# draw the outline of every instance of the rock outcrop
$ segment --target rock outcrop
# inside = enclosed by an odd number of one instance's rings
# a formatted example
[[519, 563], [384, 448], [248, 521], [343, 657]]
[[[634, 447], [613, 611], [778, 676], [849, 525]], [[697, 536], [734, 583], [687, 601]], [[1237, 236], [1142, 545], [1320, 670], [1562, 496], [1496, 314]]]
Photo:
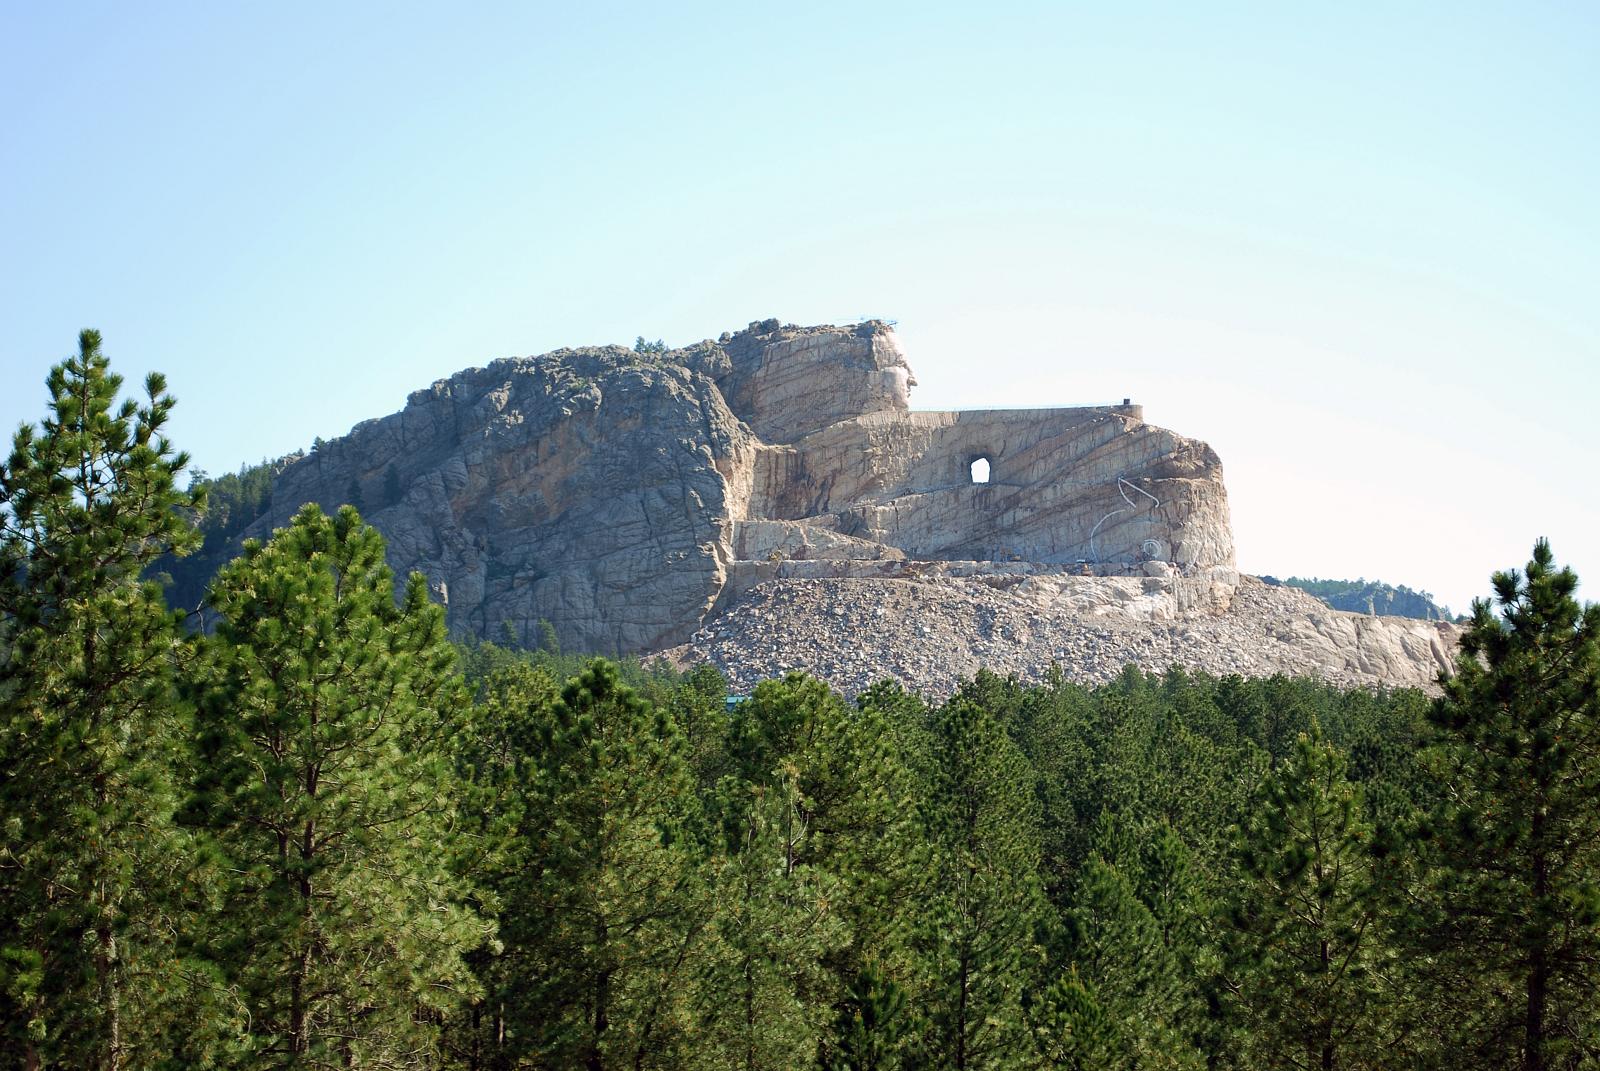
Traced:
[[[548, 621], [566, 648], [613, 654], [666, 652], [676, 662], [713, 661], [740, 687], [787, 669], [808, 669], [849, 693], [884, 675], [938, 695], [981, 666], [1036, 679], [1053, 664], [1077, 680], [1105, 680], [1130, 662], [1155, 671], [1174, 664], [1218, 673], [1309, 674], [1348, 684], [1429, 686], [1454, 655], [1453, 626], [1335, 612], [1303, 593], [1238, 576], [1219, 459], [1206, 444], [1145, 423], [1139, 405], [949, 412], [910, 411], [912, 372], [889, 324], [802, 328], [766, 320], [738, 333], [660, 354], [613, 347], [566, 350], [469, 369], [412, 395], [402, 413], [368, 422], [286, 466], [274, 482], [272, 509], [248, 534], [263, 536], [305, 502], [356, 503], [385, 536], [395, 571], [426, 573], [456, 633], [535, 642]], [[987, 461], [987, 482], [975, 480], [976, 461]]]
[[[608, 653], [647, 652], [684, 642], [708, 619], [789, 561], [844, 578], [875, 562], [1030, 562], [1078, 573], [1170, 576], [1227, 588], [1237, 579], [1220, 461], [1205, 444], [1147, 424], [1138, 405], [958, 412], [912, 412], [908, 401], [914, 379], [893, 330], [885, 323], [802, 328], [766, 320], [738, 333], [663, 354], [641, 354], [617, 347], [567, 350], [470, 369], [412, 395], [403, 412], [363, 424], [285, 469], [274, 486], [273, 509], [250, 534], [263, 535], [308, 500], [330, 507], [353, 500], [387, 537], [393, 566], [427, 574], [456, 632], [531, 641], [546, 620], [569, 647]], [[981, 458], [989, 462], [989, 481], [975, 484], [970, 467]]]
[[731, 556], [730, 487], [754, 465], [755, 441], [705, 375], [676, 362], [647, 360], [623, 349], [584, 349], [503, 361], [459, 374], [412, 395], [403, 412], [361, 425], [289, 467], [274, 486], [274, 509], [252, 535], [282, 524], [298, 505], [311, 500], [330, 508], [356, 499], [387, 538], [390, 561], [400, 575], [415, 569], [427, 575], [455, 632], [498, 638], [509, 626], [520, 640], [534, 638], [539, 620], [549, 620], [572, 647], [607, 652], [635, 651], [680, 636], [709, 610], [721, 590]]

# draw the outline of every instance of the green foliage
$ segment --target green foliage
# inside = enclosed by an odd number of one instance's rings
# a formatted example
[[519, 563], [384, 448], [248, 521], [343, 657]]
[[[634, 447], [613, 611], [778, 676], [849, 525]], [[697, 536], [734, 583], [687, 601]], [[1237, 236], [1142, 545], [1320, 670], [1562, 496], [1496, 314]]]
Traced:
[[1014, 1066], [1028, 1044], [1021, 1012], [1022, 995], [1038, 962], [1034, 933], [1043, 919], [1045, 902], [1039, 879], [1038, 809], [1026, 761], [991, 713], [970, 699], [960, 695], [931, 715], [932, 777], [923, 806], [924, 823], [932, 848], [931, 881], [913, 943], [919, 955], [928, 1028], [923, 1044], [932, 1065], [953, 1068], [994, 1068]]
[[345, 503], [360, 512], [366, 508], [361, 484], [358, 478], [353, 476], [346, 490]]
[[[541, 637], [537, 645], [531, 648], [524, 646], [512, 628], [504, 628], [501, 642], [493, 643], [470, 638], [457, 644], [460, 669], [470, 685], [479, 686], [494, 669], [515, 662], [522, 662], [543, 671], [560, 682], [579, 675], [594, 661], [594, 655], [564, 650], [547, 622], [539, 621], [538, 628]], [[662, 660], [656, 660], [647, 665], [634, 656], [610, 662], [624, 685], [647, 696], [666, 695], [676, 686], [680, 674]]]
[[685, 987], [697, 945], [710, 920], [706, 883], [690, 833], [695, 821], [696, 802], [680, 739], [671, 721], [621, 683], [613, 666], [597, 660], [565, 687], [558, 702], [533, 708], [535, 738], [524, 815], [509, 851], [515, 883], [501, 891], [508, 952], [517, 962], [500, 994], [517, 1050], [559, 1067], [669, 1067], [683, 1045], [692, 1010]]
[[[185, 636], [149, 576], [198, 544], [218, 562], [271, 504], [267, 466], [176, 490], [182, 460], [159, 435], [172, 402], [154, 376], [147, 405], [116, 404], [118, 385], [88, 332], [77, 357], [51, 372], [51, 418], [19, 432], [0, 487], [0, 1065], [62, 1068], [809, 1068], [902, 1071], [939, 1068], [1590, 1067], [1600, 1046], [1593, 998], [1600, 976], [1600, 610], [1575, 602], [1576, 579], [1540, 543], [1526, 572], [1496, 575], [1497, 607], [1479, 604], [1445, 697], [1341, 690], [1309, 681], [1126, 672], [1106, 687], [1076, 687], [1055, 672], [1038, 688], [982, 672], [941, 703], [882, 682], [847, 704], [820, 681], [796, 673], [732, 703], [717, 671], [585, 660], [541, 622], [507, 630], [506, 643], [451, 646], [419, 576], [397, 604], [381, 538], [348, 507], [331, 519], [310, 506], [264, 546], [250, 541], [210, 588], [207, 636]], [[381, 481], [385, 507], [405, 490], [393, 465]]]
[[768, 786], [728, 781], [724, 789], [737, 797], [723, 850], [713, 857], [710, 886], [714, 942], [699, 960], [700, 1029], [706, 1043], [696, 1048], [696, 1058], [714, 1066], [746, 1069], [813, 1068], [824, 1022], [813, 1012], [829, 989], [825, 957], [847, 940], [843, 920], [831, 907], [839, 899], [838, 882], [816, 863], [812, 842], [820, 833], [811, 821], [793, 768], [781, 770]]
[[259, 465], [241, 466], [238, 472], [211, 479], [197, 472], [189, 487], [192, 496], [203, 492], [203, 502], [188, 514], [202, 538], [198, 549], [182, 558], [168, 553], [153, 563], [149, 572], [167, 579], [167, 600], [173, 606], [188, 609], [199, 608], [217, 571], [237, 552], [237, 541], [241, 533], [270, 510], [273, 479], [284, 463], [263, 460]]
[[713, 666], [703, 665], [691, 670], [679, 680], [657, 677], [641, 686], [646, 693], [655, 697], [682, 736], [685, 758], [703, 797], [707, 797], [722, 778], [732, 773], [732, 759], [729, 753], [730, 716], [728, 710], [728, 683]]
[[1430, 882], [1419, 902], [1421, 950], [1427, 958], [1428, 980], [1443, 1011], [1439, 1028], [1477, 1062], [1534, 1069], [1588, 1066], [1600, 1038], [1592, 997], [1600, 983], [1600, 606], [1578, 604], [1573, 571], [1556, 567], [1549, 544], [1539, 541], [1525, 570], [1494, 574], [1494, 602], [1476, 600], [1457, 666], [1432, 717], [1436, 735], [1426, 766], [1443, 788], [1430, 812]]
[[439, 609], [428, 602], [424, 578], [413, 573], [398, 607], [381, 537], [348, 506], [331, 519], [309, 504], [267, 544], [247, 543], [243, 555], [217, 575], [210, 601], [221, 622], [205, 644], [195, 684], [198, 781], [189, 819], [213, 836], [228, 865], [227, 914], [214, 920], [211, 949], [247, 1008], [251, 1051], [257, 1058], [315, 1065], [369, 1066], [417, 1056], [435, 1047], [433, 1022], [477, 990], [461, 955], [482, 942], [488, 929], [467, 906], [468, 891], [446, 866], [439, 848], [453, 826], [457, 801], [449, 745], [463, 697]]
[[198, 542], [183, 515], [201, 504], [204, 495], [180, 493], [175, 482], [188, 460], [161, 433], [174, 403], [158, 373], [145, 379], [146, 403], [117, 400], [122, 378], [110, 372], [97, 332], [84, 331], [76, 355], [49, 371], [50, 413], [38, 428], [22, 426], [0, 475], [0, 888], [0, 1052], [8, 1064], [120, 1068], [136, 1053], [180, 1042], [185, 1029], [179, 999], [194, 971], [176, 935], [187, 929], [179, 894], [192, 860], [188, 842], [172, 828], [174, 751], [182, 739], [173, 691], [182, 641], [156, 585], [140, 580], [145, 569], [164, 552], [184, 553]]
[[633, 349], [635, 353], [649, 355], [662, 355], [669, 352], [669, 347], [660, 339], [653, 341], [647, 341], [642, 335], [637, 337]]
[[914, 1027], [903, 989], [877, 967], [867, 964], [857, 975], [839, 1006], [831, 1034], [832, 1044], [821, 1054], [820, 1065], [825, 1071], [888, 1071], [902, 1066], [903, 1041]]
[[197, 479], [190, 487], [204, 487], [206, 491], [205, 508], [198, 518], [197, 526], [202, 534], [209, 537], [214, 533], [224, 536], [236, 535], [252, 522], [266, 513], [271, 504], [272, 481], [281, 464], [263, 460], [260, 464], [241, 466], [238, 472], [227, 474], [215, 479]]
[[1374, 879], [1371, 830], [1363, 811], [1359, 789], [1346, 779], [1346, 761], [1314, 725], [1261, 788], [1249, 822], [1237, 835], [1241, 884], [1230, 914], [1230, 993], [1239, 1006], [1245, 1032], [1244, 1048], [1260, 1066], [1323, 1067], [1382, 1067], [1391, 1036], [1384, 1014], [1390, 972], [1383, 953], [1383, 903]]
[[499, 917], [499, 933], [468, 953], [468, 963], [485, 990], [484, 997], [448, 1020], [444, 1043], [454, 1062], [472, 1067], [506, 1066], [525, 1045], [521, 1016], [514, 1035], [505, 998], [516, 995], [520, 980], [532, 967], [524, 846], [517, 834], [537, 823], [537, 815], [529, 813], [538, 774], [541, 736], [560, 694], [560, 684], [546, 671], [511, 652], [483, 644], [464, 653], [476, 697], [454, 742], [461, 791], [460, 820], [451, 839], [453, 868], [475, 885], [482, 911]]
[[385, 469], [383, 480], [383, 498], [382, 505], [386, 508], [394, 506], [400, 503], [404, 496], [404, 486], [398, 469], [395, 464], [391, 463]]
[[1335, 609], [1368, 614], [1399, 616], [1439, 621], [1452, 619], [1449, 608], [1438, 605], [1430, 593], [1411, 589], [1404, 585], [1393, 586], [1382, 582], [1360, 579], [1355, 581], [1292, 577], [1282, 582], [1312, 594]]
[[[818, 951], [828, 974], [813, 981], [813, 997], [836, 1003], [869, 971], [891, 972], [885, 984], [911, 972], [905, 939], [913, 924], [925, 858], [912, 808], [913, 784], [881, 716], [871, 708], [852, 711], [820, 681], [793, 674], [783, 680], [763, 682], [729, 719], [727, 754], [733, 773], [722, 789], [786, 799], [790, 827], [806, 831], [794, 844], [791, 864], [817, 875], [818, 887], [828, 890], [837, 936]], [[836, 1038], [822, 1036], [820, 1058], [832, 1059]]]
[[[1118, 1056], [1108, 1067], [1197, 1067], [1202, 1064], [1189, 1036], [1196, 1031], [1199, 991], [1186, 969], [1185, 958], [1193, 955], [1193, 911], [1180, 908], [1173, 918], [1160, 918], [1140, 894], [1141, 877], [1137, 841], [1109, 815], [1104, 815], [1098, 846], [1081, 874], [1068, 921], [1068, 954], [1074, 977], [1080, 978], [1109, 1022], [1104, 1029], [1115, 1039]], [[1151, 892], [1181, 896], [1188, 891], [1178, 882], [1167, 883], [1148, 882]]]
[[1028, 1002], [1026, 1020], [1037, 1066], [1075, 1071], [1104, 1071], [1125, 1062], [1125, 1050], [1120, 1046], [1114, 1022], [1107, 1014], [1088, 985], [1083, 982], [1074, 969], [1057, 977], [1041, 994]]

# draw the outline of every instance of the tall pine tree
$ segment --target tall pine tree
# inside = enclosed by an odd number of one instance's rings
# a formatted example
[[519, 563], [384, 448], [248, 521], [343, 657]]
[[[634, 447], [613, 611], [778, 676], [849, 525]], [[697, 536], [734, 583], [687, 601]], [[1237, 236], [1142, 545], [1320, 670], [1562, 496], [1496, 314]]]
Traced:
[[1311, 732], [1300, 736], [1290, 757], [1275, 770], [1262, 789], [1251, 820], [1238, 836], [1240, 871], [1231, 910], [1231, 987], [1245, 1023], [1245, 1051], [1263, 1066], [1323, 1069], [1384, 1066], [1384, 1045], [1390, 1040], [1384, 1019], [1387, 976], [1381, 902], [1371, 860], [1372, 832], [1365, 819], [1359, 790], [1346, 779], [1344, 755], [1325, 741], [1315, 721]]
[[[1195, 949], [1187, 940], [1193, 914], [1182, 903], [1188, 893], [1181, 882], [1146, 881], [1139, 857], [1141, 834], [1118, 817], [1102, 814], [1093, 852], [1081, 872], [1067, 921], [1067, 954], [1073, 978], [1082, 980], [1083, 994], [1075, 994], [1069, 984], [1067, 1008], [1082, 1016], [1087, 1011], [1104, 1015], [1104, 1028], [1115, 1041], [1106, 1068], [1193, 1067], [1200, 1065], [1192, 1036], [1198, 1029], [1197, 988], [1185, 965]], [[1141, 894], [1141, 885], [1162, 892], [1160, 916]], [[1170, 877], [1170, 866], [1153, 870], [1152, 876]], [[1170, 862], [1169, 851], [1157, 856]]]
[[1586, 1066], [1600, 1046], [1600, 1018], [1595, 1015], [1595, 992], [1600, 989], [1600, 606], [1578, 604], [1573, 570], [1556, 567], [1549, 543], [1540, 540], [1524, 573], [1509, 570], [1493, 576], [1494, 601], [1476, 600], [1456, 668], [1432, 717], [1437, 735], [1430, 757], [1432, 771], [1445, 787], [1433, 815], [1433, 868], [1422, 952], [1435, 969], [1428, 980], [1436, 1002], [1448, 1009], [1439, 1028], [1454, 1031], [1456, 1048], [1479, 1066], [1519, 1066], [1527, 1071]]
[[925, 1045], [931, 1066], [959, 1069], [1015, 1067], [1031, 1047], [1022, 1023], [1022, 994], [1039, 964], [1034, 937], [1046, 906], [1039, 875], [1038, 807], [1031, 768], [996, 719], [975, 701], [958, 695], [932, 714], [932, 781], [923, 816], [933, 851], [932, 885], [925, 900], [915, 943], [921, 954], [923, 1008], [929, 1024]]
[[826, 991], [824, 957], [847, 938], [843, 921], [834, 911], [839, 886], [832, 876], [806, 860], [814, 830], [799, 799], [798, 779], [792, 770], [784, 770], [768, 784], [739, 783], [730, 777], [723, 787], [740, 799], [729, 802], [725, 845], [713, 864], [716, 946], [705, 962], [697, 987], [708, 1044], [696, 1049], [696, 1062], [743, 1071], [799, 1071], [815, 1067], [823, 1018], [814, 1013]]
[[697, 805], [681, 739], [669, 718], [620, 682], [615, 666], [597, 659], [565, 687], [558, 702], [533, 711], [540, 718], [524, 814], [507, 858], [523, 877], [502, 899], [508, 955], [517, 967], [506, 988], [508, 1029], [516, 1050], [532, 1058], [535, 1066], [581, 1067], [587, 1070], [670, 1067], [679, 1056], [692, 1011], [687, 988], [712, 912], [704, 893], [699, 847], [689, 835]]
[[781, 681], [761, 682], [746, 703], [739, 704], [729, 727], [729, 753], [738, 776], [748, 785], [779, 788], [795, 809], [795, 818], [807, 831], [797, 863], [823, 871], [841, 883], [835, 906], [848, 923], [848, 940], [828, 956], [834, 975], [833, 996], [842, 996], [862, 968], [871, 963], [902, 975], [908, 965], [895, 961], [920, 895], [922, 862], [910, 805], [911, 783], [883, 714], [871, 706], [852, 711], [821, 680], [793, 673]]
[[429, 602], [422, 576], [413, 573], [398, 607], [381, 536], [347, 506], [331, 519], [309, 504], [265, 545], [252, 542], [214, 581], [210, 600], [220, 619], [196, 688], [199, 767], [203, 775], [190, 817], [214, 833], [234, 877], [226, 913], [211, 922], [215, 952], [247, 1004], [254, 1059], [305, 1067], [417, 1065], [436, 1044], [434, 1024], [474, 988], [462, 956], [482, 942], [487, 927], [466, 906], [467, 893], [441, 848], [454, 826], [457, 799], [448, 745], [463, 694], [439, 609]]
[[39, 429], [23, 426], [0, 473], [0, 830], [0, 1049], [8, 1063], [117, 1070], [147, 1060], [163, 1029], [156, 1008], [177, 989], [174, 934], [185, 929], [167, 895], [180, 878], [186, 852], [171, 830], [176, 713], [172, 665], [181, 638], [158, 587], [141, 575], [161, 554], [188, 551], [199, 541], [184, 518], [203, 498], [178, 491], [176, 479], [188, 461], [161, 433], [174, 403], [158, 373], [146, 378], [146, 403], [117, 400], [122, 378], [110, 372], [98, 332], [84, 331], [77, 354], [49, 373], [50, 413]]

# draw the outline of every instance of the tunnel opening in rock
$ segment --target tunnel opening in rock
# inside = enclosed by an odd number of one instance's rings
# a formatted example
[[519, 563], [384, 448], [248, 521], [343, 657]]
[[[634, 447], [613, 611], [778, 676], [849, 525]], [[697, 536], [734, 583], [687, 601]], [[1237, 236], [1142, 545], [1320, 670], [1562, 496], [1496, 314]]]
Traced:
[[970, 475], [972, 484], [986, 484], [990, 482], [991, 474], [991, 464], [989, 458], [981, 456], [970, 462]]

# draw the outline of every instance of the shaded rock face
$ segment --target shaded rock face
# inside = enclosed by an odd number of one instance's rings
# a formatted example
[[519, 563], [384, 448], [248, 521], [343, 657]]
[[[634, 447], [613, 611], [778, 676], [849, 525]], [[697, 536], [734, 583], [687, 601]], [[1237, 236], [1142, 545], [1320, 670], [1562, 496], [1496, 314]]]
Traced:
[[[248, 534], [264, 536], [308, 500], [330, 509], [353, 499], [386, 537], [396, 573], [426, 573], [456, 633], [531, 642], [547, 620], [568, 647], [611, 653], [654, 651], [685, 640], [712, 614], [783, 561], [809, 561], [848, 577], [866, 563], [903, 561], [1027, 561], [1114, 575], [1171, 575], [1227, 584], [1237, 578], [1220, 461], [1205, 444], [1144, 423], [1139, 406], [942, 413], [909, 411], [913, 375], [894, 333], [885, 323], [804, 328], [764, 321], [742, 332], [661, 355], [641, 355], [619, 347], [567, 350], [467, 370], [412, 395], [402, 412], [363, 424], [285, 469], [273, 487], [274, 510]], [[981, 457], [991, 463], [988, 483], [973, 483], [970, 465]]]
[[[500, 639], [507, 628], [522, 642], [535, 638], [539, 620], [551, 621], [564, 641], [593, 651], [640, 650], [704, 615], [720, 589], [728, 558], [727, 475], [750, 464], [751, 439], [706, 377], [678, 364], [648, 362], [624, 349], [562, 351], [531, 359], [511, 359], [459, 374], [412, 395], [403, 412], [362, 425], [287, 469], [274, 486], [275, 513], [251, 535], [284, 523], [296, 503], [314, 501], [333, 509], [359, 487], [365, 515], [384, 533], [396, 573], [423, 571], [444, 605], [453, 631]], [[399, 499], [388, 502], [385, 491], [399, 487]]]

